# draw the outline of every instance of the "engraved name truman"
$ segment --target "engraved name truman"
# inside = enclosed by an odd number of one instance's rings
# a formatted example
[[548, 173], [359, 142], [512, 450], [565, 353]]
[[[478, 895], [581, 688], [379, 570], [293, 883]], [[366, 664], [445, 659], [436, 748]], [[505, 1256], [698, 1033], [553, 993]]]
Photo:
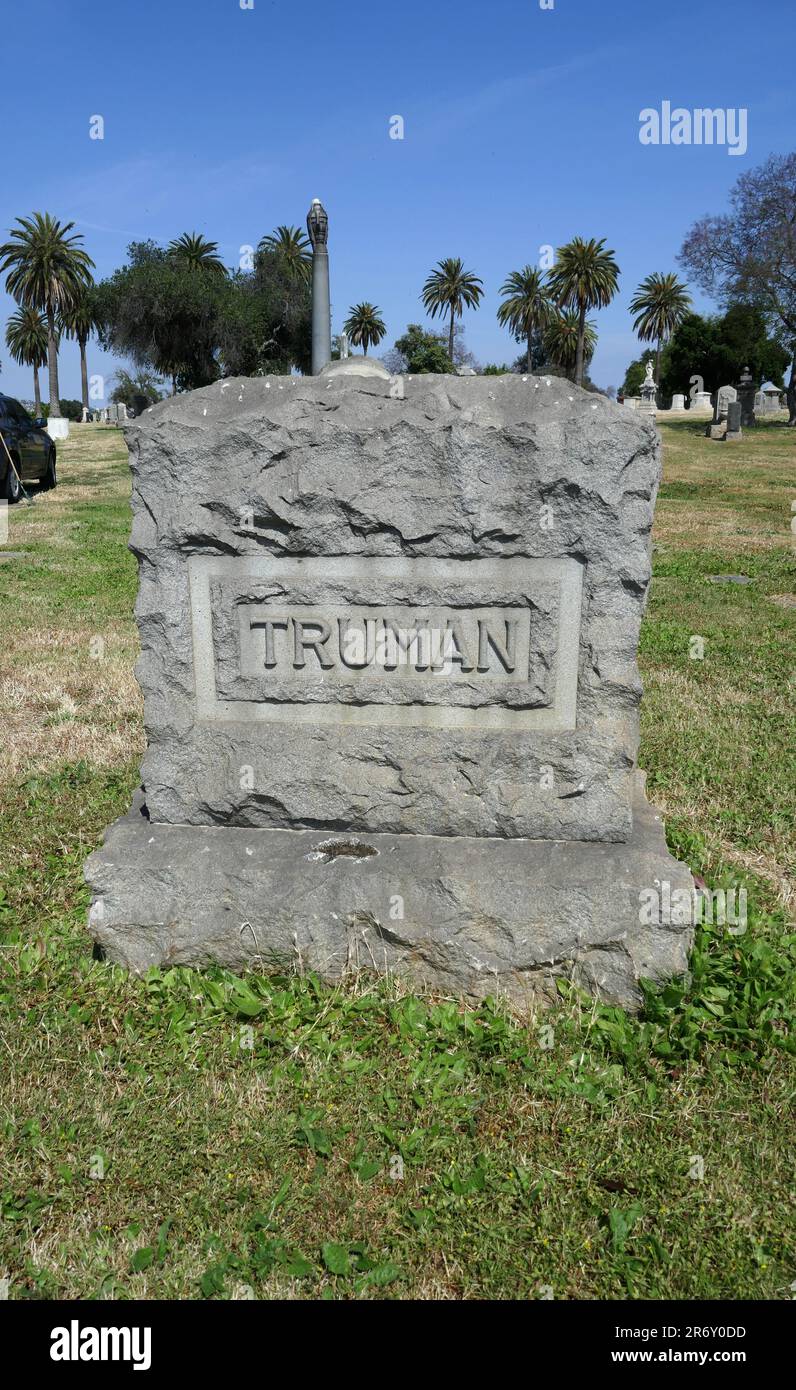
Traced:
[[528, 609], [395, 614], [362, 609], [320, 614], [313, 612], [278, 613], [245, 605], [241, 617], [242, 673], [252, 676], [258, 669], [270, 671], [306, 671], [310, 676], [339, 668], [354, 672], [375, 668], [376, 673], [395, 671], [425, 675], [462, 673], [511, 678], [519, 671], [525, 680], [529, 666], [531, 617]]
[[576, 723], [583, 566], [574, 560], [335, 557], [298, 559], [259, 555], [238, 557], [192, 556], [188, 564], [191, 604], [197, 713], [199, 720], [367, 724], [489, 729], [573, 729]]

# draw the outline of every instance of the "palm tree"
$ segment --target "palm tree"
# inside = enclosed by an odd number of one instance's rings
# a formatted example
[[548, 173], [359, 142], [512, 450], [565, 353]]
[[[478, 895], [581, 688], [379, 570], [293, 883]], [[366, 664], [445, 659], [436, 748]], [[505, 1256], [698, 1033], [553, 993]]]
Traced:
[[353, 344], [362, 346], [365, 355], [370, 344], [377, 345], [386, 334], [386, 325], [380, 316], [381, 310], [367, 301], [350, 307], [349, 316], [344, 325], [344, 330]]
[[633, 325], [641, 342], [656, 341], [655, 380], [659, 381], [661, 352], [663, 347], [687, 314], [692, 302], [687, 290], [674, 273], [662, 274], [654, 271], [641, 283], [630, 306], [630, 312], [637, 315]]
[[21, 365], [31, 366], [33, 370], [35, 410], [36, 418], [41, 417], [41, 400], [38, 370], [46, 364], [48, 345], [47, 321], [39, 311], [29, 306], [21, 306], [10, 316], [6, 328], [6, 342], [13, 358]]
[[518, 342], [524, 340], [527, 344], [527, 372], [532, 371], [532, 335], [536, 329], [546, 329], [550, 321], [552, 309], [542, 272], [527, 264], [521, 271], [514, 271], [509, 274], [499, 293], [505, 297], [497, 312], [498, 323], [510, 330]]
[[306, 235], [297, 227], [281, 225], [271, 234], [262, 238], [258, 246], [258, 253], [270, 252], [275, 254], [283, 263], [290, 277], [303, 284], [309, 284], [312, 262], [311, 244]]
[[578, 334], [574, 381], [579, 385], [583, 384], [585, 349], [586, 317], [589, 309], [606, 307], [617, 293], [619, 269], [612, 251], [605, 250], [605, 240], [595, 241], [577, 237], [557, 251], [556, 261], [549, 274], [549, 291], [560, 309], [568, 308], [576, 312], [578, 317]]
[[17, 218], [18, 226], [12, 229], [9, 241], [0, 246], [0, 271], [8, 271], [6, 289], [20, 304], [41, 311], [46, 317], [48, 338], [47, 351], [49, 374], [50, 416], [60, 419], [57, 355], [58, 346], [57, 315], [67, 309], [92, 282], [91, 270], [95, 264], [81, 245], [82, 235], [72, 232], [73, 222], [62, 224], [48, 214], [35, 213], [29, 218]]
[[61, 313], [60, 318], [62, 329], [66, 336], [77, 341], [80, 350], [82, 403], [85, 409], [89, 410], [88, 380], [86, 356], [87, 341], [97, 327], [96, 319], [90, 293], [84, 292], [73, 305]]
[[226, 269], [218, 253], [218, 243], [207, 240], [199, 233], [184, 233], [178, 238], [172, 240], [167, 249], [170, 258], [191, 270], [205, 270], [222, 275], [226, 275]]
[[455, 317], [461, 318], [464, 308], [477, 308], [483, 295], [483, 283], [473, 272], [465, 271], [461, 258], [447, 258], [438, 262], [437, 267], [427, 278], [421, 296], [424, 306], [432, 318], [450, 311], [448, 355], [453, 362]]
[[[576, 309], [554, 312], [549, 322], [544, 339], [545, 349], [552, 362], [572, 378], [577, 366], [579, 336], [580, 332], [580, 319]], [[596, 346], [597, 335], [593, 320], [586, 320], [584, 325], [583, 344], [583, 354], [584, 366], [588, 365]]]

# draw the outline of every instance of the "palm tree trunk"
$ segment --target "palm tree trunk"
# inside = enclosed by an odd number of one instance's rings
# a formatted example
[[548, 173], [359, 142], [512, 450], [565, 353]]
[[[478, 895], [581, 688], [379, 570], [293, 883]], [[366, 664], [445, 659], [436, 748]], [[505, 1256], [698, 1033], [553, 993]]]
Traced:
[[655, 382], [659, 389], [660, 386], [660, 366], [662, 347], [662, 340], [660, 337], [657, 343], [655, 365]]
[[454, 330], [455, 310], [453, 305], [451, 305], [451, 318], [449, 334], [449, 357], [452, 367], [453, 365], [454, 339]]
[[51, 418], [61, 418], [59, 395], [57, 352], [57, 343], [55, 327], [55, 315], [53, 307], [50, 303], [47, 307], [48, 341], [49, 407], [49, 414]]
[[86, 340], [79, 340], [81, 367], [81, 379], [82, 403], [85, 410], [89, 410], [88, 381], [86, 351]]
[[172, 380], [172, 395], [176, 396], [177, 392], [176, 379], [176, 374], [172, 373], [171, 382]]
[[530, 374], [532, 370], [532, 330], [529, 330], [527, 340], [527, 361], [526, 365], [527, 373]]
[[37, 419], [41, 418], [42, 414], [41, 400], [38, 367], [35, 363], [33, 366], [34, 384], [35, 415]]
[[796, 427], [796, 345], [794, 345], [793, 352], [793, 357], [789, 382], [786, 391], [786, 396], [789, 413], [788, 427]]
[[582, 387], [584, 370], [586, 306], [582, 305], [579, 310], [576, 352], [575, 375], [575, 384]]

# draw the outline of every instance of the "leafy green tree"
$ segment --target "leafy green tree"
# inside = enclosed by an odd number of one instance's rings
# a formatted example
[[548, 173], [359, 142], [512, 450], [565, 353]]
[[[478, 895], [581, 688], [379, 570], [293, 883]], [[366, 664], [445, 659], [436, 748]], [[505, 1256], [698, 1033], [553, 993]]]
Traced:
[[646, 376], [646, 364], [647, 358], [639, 358], [630, 363], [627, 369], [621, 390], [624, 397], [639, 397], [641, 386]]
[[344, 330], [352, 343], [356, 346], [362, 346], [364, 355], [367, 355], [368, 346], [378, 344], [386, 334], [386, 325], [381, 317], [379, 308], [368, 302], [362, 302], [350, 307], [349, 316], [344, 325]]
[[774, 338], [768, 336], [764, 312], [752, 305], [737, 304], [722, 316], [705, 317], [695, 314], [686, 315], [662, 353], [660, 377], [661, 392], [664, 397], [677, 392], [689, 395], [692, 377], [702, 377], [706, 391], [715, 392], [721, 385], [736, 383], [746, 365], [758, 383], [770, 378], [776, 385], [782, 385], [789, 358], [787, 350]]
[[294, 226], [280, 225], [270, 234], [262, 238], [258, 247], [258, 254], [273, 253], [284, 265], [290, 277], [305, 285], [310, 283], [312, 263], [311, 243], [302, 230]]
[[453, 371], [453, 364], [440, 337], [425, 330], [418, 324], [409, 324], [405, 333], [396, 341], [394, 349], [385, 355], [383, 360], [390, 371], [396, 374], [404, 372], [413, 375], [438, 373], [447, 375]]
[[[769, 379], [776, 385], [784, 388], [784, 376], [791, 357], [778, 332], [770, 333], [770, 321], [761, 306], [750, 303], [739, 303], [731, 306], [718, 323], [718, 336], [721, 344], [722, 358], [719, 369], [724, 379], [716, 385], [734, 380], [747, 365], [758, 385]], [[796, 219], [796, 204], [793, 213]]]
[[95, 310], [99, 340], [104, 347], [171, 380], [173, 393], [179, 388], [190, 389], [211, 383], [220, 374], [216, 354], [218, 339], [218, 323], [228, 285], [227, 277], [216, 273], [200, 274], [153, 242], [133, 243], [128, 250], [129, 264], [95, 287]]
[[32, 367], [34, 383], [34, 408], [36, 418], [41, 418], [42, 406], [38, 371], [47, 363], [48, 341], [47, 321], [39, 311], [29, 306], [24, 305], [17, 308], [9, 318], [6, 328], [6, 343], [15, 361], [22, 365]]
[[500, 291], [505, 300], [498, 308], [497, 317], [500, 324], [509, 328], [517, 342], [525, 342], [527, 346], [526, 369], [530, 374], [533, 364], [533, 337], [536, 330], [544, 332], [549, 325], [553, 311], [543, 273], [528, 264], [521, 271], [514, 271], [509, 274]]
[[184, 233], [169, 244], [167, 251], [168, 257], [181, 266], [192, 271], [206, 271], [219, 275], [226, 275], [226, 269], [218, 253], [218, 244], [205, 238], [199, 233]]
[[448, 357], [452, 363], [454, 355], [454, 327], [456, 318], [461, 318], [465, 307], [477, 308], [483, 295], [483, 283], [473, 272], [465, 270], [461, 258], [449, 258], [439, 261], [425, 282], [421, 296], [424, 306], [431, 316], [450, 314]]
[[796, 150], [782, 156], [772, 155], [762, 165], [741, 174], [729, 195], [729, 212], [700, 219], [689, 231], [678, 258], [697, 285], [726, 309], [737, 303], [752, 304], [764, 314], [768, 331], [788, 350], [791, 368], [788, 386], [789, 426], [796, 427], [796, 200]]
[[95, 265], [82, 245], [82, 235], [72, 232], [74, 222], [63, 224], [48, 213], [35, 212], [28, 218], [18, 218], [16, 227], [11, 230], [10, 239], [0, 247], [0, 272], [7, 271], [6, 288], [19, 304], [28, 306], [43, 313], [47, 321], [50, 412], [52, 418], [60, 418], [57, 356], [58, 350], [58, 316], [68, 310], [92, 282], [91, 270]]
[[264, 252], [256, 255], [253, 272], [238, 272], [230, 278], [218, 324], [218, 356], [224, 375], [288, 374], [293, 367], [305, 373], [311, 370], [311, 303], [308, 285], [294, 275], [279, 254]]
[[162, 398], [161, 381], [155, 374], [145, 368], [140, 368], [134, 375], [126, 369], [120, 367], [115, 374], [113, 387], [110, 398], [113, 403], [123, 403], [131, 410], [136, 409], [136, 397], [142, 397], [148, 400], [150, 404], [155, 404]]
[[581, 383], [593, 356], [597, 341], [596, 329], [593, 320], [582, 321], [578, 312], [573, 309], [554, 313], [545, 332], [544, 343], [546, 351], [553, 368], [559, 368], [570, 380], [574, 380], [578, 370], [579, 354], [581, 366]]
[[82, 407], [89, 409], [88, 380], [86, 350], [88, 340], [97, 328], [92, 291], [86, 290], [68, 307], [63, 310], [60, 315], [61, 328], [65, 336], [78, 342], [80, 355]]
[[675, 274], [654, 272], [641, 283], [630, 306], [630, 313], [637, 315], [633, 325], [641, 342], [656, 342], [655, 365], [654, 369], [655, 381], [659, 383], [661, 354], [663, 347], [689, 311], [692, 301], [684, 285], [680, 282]]
[[560, 309], [571, 309], [577, 316], [577, 341], [573, 380], [579, 385], [583, 385], [586, 361], [587, 317], [589, 309], [606, 307], [617, 293], [619, 270], [613, 251], [605, 250], [605, 240], [585, 240], [578, 237], [557, 250], [556, 260], [549, 274], [548, 285], [551, 296]]

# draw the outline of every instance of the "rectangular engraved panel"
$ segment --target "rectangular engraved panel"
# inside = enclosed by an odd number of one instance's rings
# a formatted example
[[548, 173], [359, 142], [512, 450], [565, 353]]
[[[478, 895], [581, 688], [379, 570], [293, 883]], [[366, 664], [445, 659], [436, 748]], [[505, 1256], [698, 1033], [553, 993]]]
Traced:
[[194, 556], [188, 560], [198, 718], [202, 721], [275, 721], [473, 729], [574, 729], [576, 721], [583, 568], [577, 560], [475, 559], [216, 557]]

